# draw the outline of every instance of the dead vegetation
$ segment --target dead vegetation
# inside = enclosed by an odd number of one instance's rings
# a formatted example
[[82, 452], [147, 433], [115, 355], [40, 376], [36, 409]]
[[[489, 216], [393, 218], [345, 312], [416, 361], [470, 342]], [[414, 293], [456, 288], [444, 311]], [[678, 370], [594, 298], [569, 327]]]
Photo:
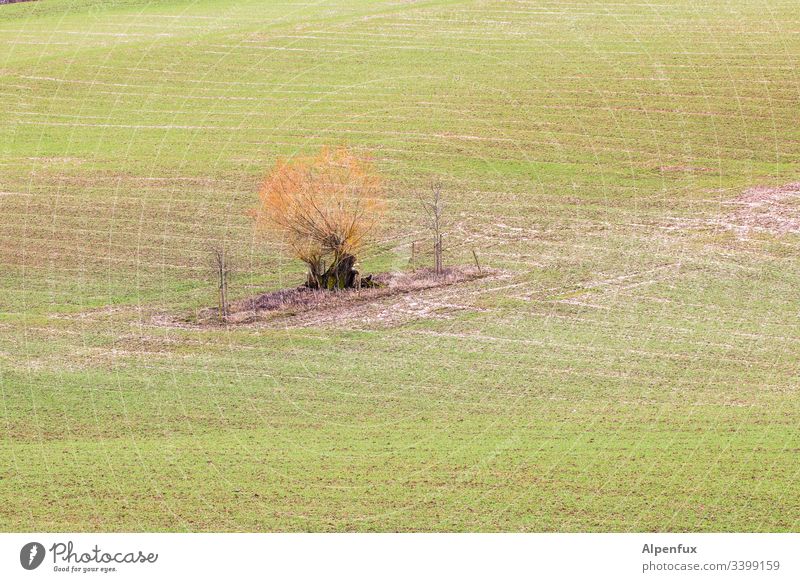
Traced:
[[[435, 317], [439, 311], [451, 311], [467, 308], [453, 303], [448, 298], [424, 296], [424, 292], [449, 288], [472, 281], [495, 276], [497, 271], [467, 267], [445, 268], [438, 277], [432, 269], [420, 269], [414, 272], [376, 274], [373, 278], [377, 286], [358, 290], [347, 289], [336, 292], [312, 289], [302, 286], [265, 293], [239, 301], [231, 302], [225, 325], [239, 325], [269, 323], [281, 326], [302, 327], [314, 325], [353, 323], [358, 321], [369, 324], [390, 325], [420, 317]], [[195, 318], [173, 321], [175, 325], [197, 325], [203, 327], [220, 326], [218, 308], [208, 308], [199, 312]]]

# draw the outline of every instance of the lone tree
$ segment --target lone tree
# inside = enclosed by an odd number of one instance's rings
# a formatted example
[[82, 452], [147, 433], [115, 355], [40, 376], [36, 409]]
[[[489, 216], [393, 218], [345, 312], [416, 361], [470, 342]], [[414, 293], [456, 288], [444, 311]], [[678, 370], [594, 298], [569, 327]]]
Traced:
[[230, 314], [230, 307], [228, 297], [228, 283], [231, 272], [231, 267], [229, 258], [225, 247], [221, 244], [210, 247], [212, 265], [217, 283], [218, 291], [218, 313], [220, 321], [225, 322]]
[[307, 265], [308, 273], [306, 285], [314, 289], [341, 289], [360, 286], [360, 276], [356, 269], [357, 253], [362, 250], [369, 236], [373, 232], [382, 210], [382, 186], [369, 161], [358, 157], [346, 147], [330, 148], [325, 146], [315, 157], [279, 160], [265, 180], [260, 191], [260, 204], [254, 213], [257, 221], [286, 242], [295, 256]]
[[443, 227], [444, 202], [442, 198], [442, 185], [440, 180], [432, 180], [430, 188], [430, 197], [426, 198], [422, 195], [418, 195], [420, 203], [425, 213], [426, 225], [432, 235], [433, 241], [434, 271], [437, 276], [443, 274], [443, 261], [442, 257], [443, 245], [443, 235], [442, 231]]

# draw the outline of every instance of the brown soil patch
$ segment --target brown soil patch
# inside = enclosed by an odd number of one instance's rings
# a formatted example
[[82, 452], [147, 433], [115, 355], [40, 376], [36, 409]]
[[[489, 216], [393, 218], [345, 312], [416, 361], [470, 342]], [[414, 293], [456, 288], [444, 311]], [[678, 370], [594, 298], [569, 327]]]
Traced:
[[750, 233], [763, 232], [778, 235], [793, 233], [800, 233], [800, 182], [787, 184], [778, 188], [758, 187], [749, 189], [731, 203], [735, 206], [735, 210], [720, 220], [720, 225], [727, 229], [737, 232], [740, 236], [746, 238]]
[[[475, 280], [497, 277], [499, 271], [466, 267], [447, 268], [439, 278], [429, 268], [406, 273], [383, 273], [372, 277], [379, 287], [358, 290], [322, 291], [299, 287], [265, 293], [233, 303], [226, 325], [269, 324], [281, 327], [339, 326], [346, 325], [350, 327], [395, 326], [415, 319], [447, 317], [456, 312], [475, 308], [457, 302], [457, 297], [464, 291], [461, 285]], [[221, 326], [216, 308], [207, 308], [198, 314], [196, 322], [174, 321], [175, 325]]]
[[715, 171], [710, 168], [695, 166], [691, 166], [676, 165], [672, 166], [659, 166], [658, 170], [662, 173], [710, 173]]
[[682, 218], [671, 219], [666, 227], [671, 230], [676, 229], [707, 229], [722, 230], [734, 233], [739, 240], [746, 240], [757, 234], [767, 234], [777, 236], [792, 234], [800, 234], [800, 181], [777, 187], [754, 187], [745, 191], [738, 197], [724, 203], [732, 209], [711, 218]]

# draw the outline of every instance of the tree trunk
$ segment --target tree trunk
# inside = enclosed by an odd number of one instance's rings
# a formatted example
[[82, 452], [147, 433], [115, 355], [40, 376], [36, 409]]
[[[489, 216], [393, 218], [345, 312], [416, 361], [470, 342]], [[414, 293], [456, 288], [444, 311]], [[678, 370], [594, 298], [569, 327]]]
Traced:
[[441, 234], [437, 233], [435, 237], [434, 244], [434, 271], [437, 276], [441, 275], [443, 271], [442, 250], [442, 238]]
[[359, 274], [355, 267], [356, 257], [347, 253], [335, 261], [323, 272], [319, 273], [309, 273], [306, 286], [313, 289], [324, 289], [331, 290], [357, 288], [359, 279]]

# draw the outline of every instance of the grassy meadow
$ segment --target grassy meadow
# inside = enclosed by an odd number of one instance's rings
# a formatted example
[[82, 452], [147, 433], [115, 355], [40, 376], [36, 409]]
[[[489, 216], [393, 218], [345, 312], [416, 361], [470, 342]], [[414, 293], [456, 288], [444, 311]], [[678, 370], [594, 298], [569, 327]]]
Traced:
[[[0, 7], [0, 531], [796, 531], [800, 525], [800, 230], [800, 197], [784, 197], [755, 220], [737, 200], [751, 187], [775, 188], [800, 180], [800, 14], [789, 0], [630, 1], [426, 0], [225, 1], [43, 0]], [[416, 197], [435, 176], [444, 181], [448, 216], [445, 262], [470, 265], [473, 251], [497, 276], [370, 305], [361, 316], [223, 327], [171, 324], [216, 303], [208, 245], [225, 244], [236, 266], [229, 293], [237, 299], [302, 282], [302, 266], [256, 234], [250, 216], [261, 180], [275, 160], [342, 143], [371, 154], [388, 187], [386, 224], [361, 263], [373, 272], [408, 269], [412, 241], [431, 256]]]

